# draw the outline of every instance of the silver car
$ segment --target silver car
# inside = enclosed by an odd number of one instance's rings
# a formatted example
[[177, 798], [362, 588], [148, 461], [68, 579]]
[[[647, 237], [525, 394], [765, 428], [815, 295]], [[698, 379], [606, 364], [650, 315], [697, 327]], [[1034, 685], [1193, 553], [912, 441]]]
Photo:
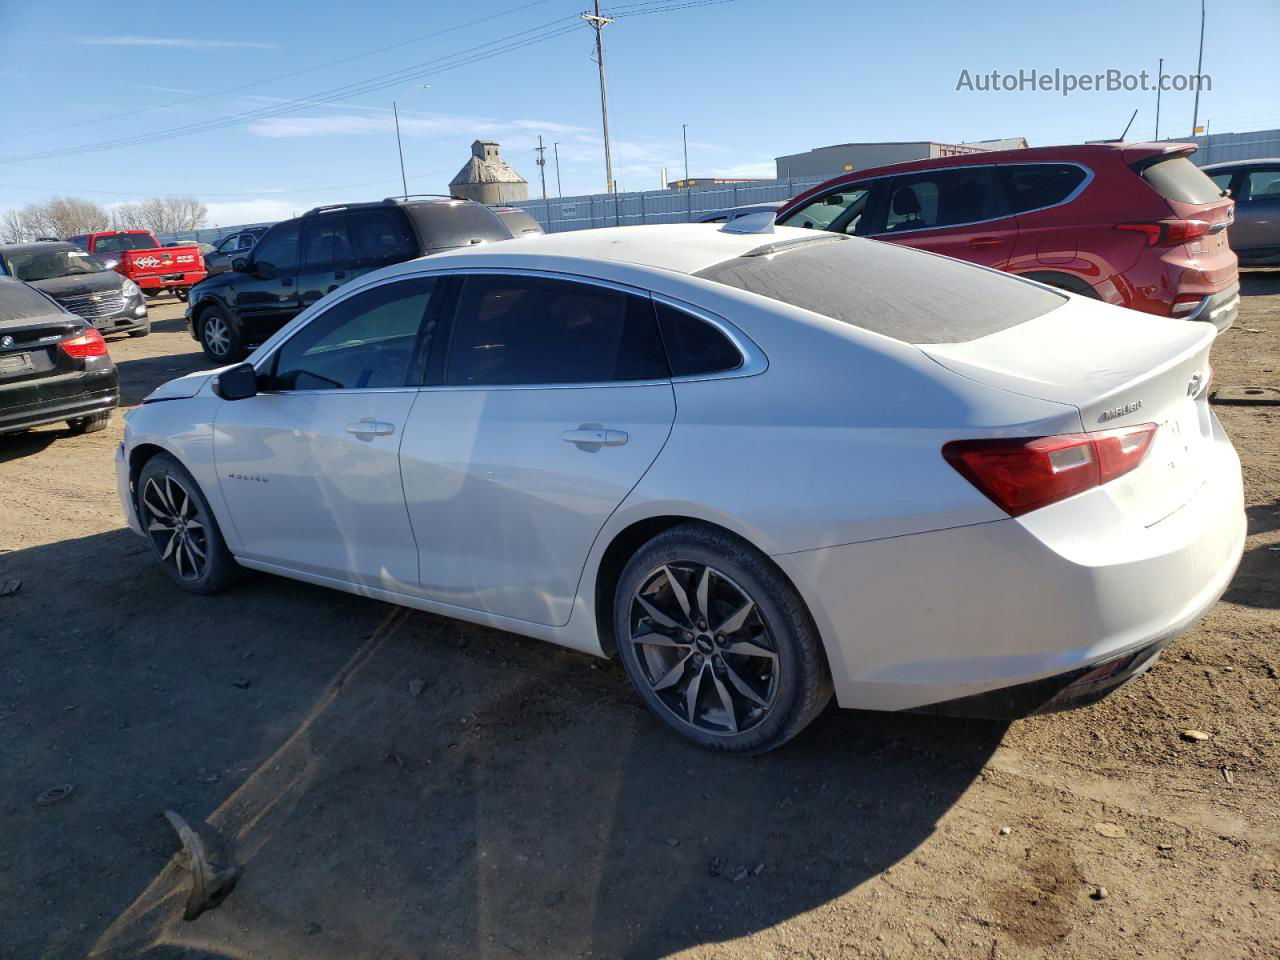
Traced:
[[1219, 187], [1230, 192], [1236, 203], [1234, 224], [1229, 228], [1229, 243], [1238, 256], [1241, 266], [1267, 266], [1280, 265], [1280, 157], [1242, 161], [1232, 161], [1208, 165], [1202, 169]]

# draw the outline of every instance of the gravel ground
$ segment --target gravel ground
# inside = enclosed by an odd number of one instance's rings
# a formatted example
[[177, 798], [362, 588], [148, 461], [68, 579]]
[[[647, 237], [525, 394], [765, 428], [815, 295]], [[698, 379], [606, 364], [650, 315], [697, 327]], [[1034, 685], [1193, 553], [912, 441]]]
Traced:
[[[121, 522], [110, 462], [123, 425], [77, 439], [54, 427], [0, 440], [0, 579], [21, 578], [21, 592], [0, 599], [0, 957], [223, 958], [595, 957], [772, 958], [851, 957], [1280, 957], [1280, 407], [1218, 407], [1243, 459], [1250, 534], [1243, 566], [1223, 601], [1132, 687], [1092, 708], [1009, 724], [832, 710], [809, 735], [777, 754], [750, 760], [704, 754], [672, 737], [644, 713], [617, 666], [509, 635], [262, 575], [219, 598], [190, 598], [173, 588]], [[1216, 385], [1280, 384], [1280, 271], [1247, 273], [1241, 320], [1215, 347]], [[174, 304], [164, 303], [151, 338], [112, 341], [129, 405], [165, 379], [204, 366]], [[241, 882], [224, 904], [189, 924], [180, 918], [190, 882], [163, 810], [176, 810], [243, 866]], [[62, 803], [38, 805], [36, 795], [61, 783], [75, 788]]]

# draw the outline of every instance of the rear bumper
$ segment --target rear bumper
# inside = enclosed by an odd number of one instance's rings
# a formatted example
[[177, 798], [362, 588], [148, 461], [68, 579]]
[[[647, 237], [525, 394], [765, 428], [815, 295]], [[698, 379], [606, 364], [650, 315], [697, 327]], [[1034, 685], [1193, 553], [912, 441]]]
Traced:
[[203, 271], [192, 271], [179, 273], [135, 276], [131, 278], [143, 291], [150, 292], [177, 289], [189, 288], [207, 277], [207, 273]]
[[1234, 283], [1229, 288], [1204, 297], [1186, 314], [1175, 312], [1173, 316], [1192, 321], [1200, 321], [1212, 323], [1221, 333], [1233, 325], [1238, 314], [1240, 298], [1240, 283]]
[[116, 407], [118, 403], [118, 381], [115, 373], [112, 369], [109, 374], [78, 378], [70, 384], [42, 387], [37, 380], [21, 391], [0, 391], [0, 434], [6, 433], [102, 412]]
[[[1187, 503], [1151, 528], [1126, 519], [1105, 486], [1020, 518], [773, 557], [804, 596], [822, 635], [839, 703], [845, 707], [888, 710], [931, 708], [944, 712], [975, 710], [1025, 714], [1096, 700], [1147, 667], [1160, 646], [1204, 616], [1226, 589], [1244, 550], [1245, 522], [1239, 461], [1219, 426], [1205, 483]], [[1111, 673], [1088, 675], [1109, 664]]]

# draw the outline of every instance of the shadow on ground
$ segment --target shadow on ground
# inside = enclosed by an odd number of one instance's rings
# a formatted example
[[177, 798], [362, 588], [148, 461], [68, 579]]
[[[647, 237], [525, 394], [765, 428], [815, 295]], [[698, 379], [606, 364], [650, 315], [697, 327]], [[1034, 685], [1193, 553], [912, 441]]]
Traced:
[[[228, 957], [571, 956], [649, 957], [752, 933], [829, 902], [911, 854], [972, 782], [1004, 733], [1000, 725], [910, 716], [831, 712], [809, 734], [779, 753], [751, 760], [686, 747], [643, 712], [615, 666], [517, 637], [262, 576], [219, 598], [180, 595], [140, 553], [142, 541], [118, 532], [0, 557], [0, 576], [14, 569], [31, 584], [5, 613], [20, 622], [15, 696], [4, 699], [1, 730], [12, 751], [0, 791], [0, 874], [24, 885], [0, 900], [0, 928], [19, 931], [12, 956]], [[179, 920], [187, 876], [168, 862], [178, 843], [160, 815], [169, 807], [231, 843], [245, 875], [224, 906], [187, 925]], [[54, 632], [40, 612], [68, 585], [73, 599], [63, 618], [80, 629]], [[34, 794], [59, 781], [77, 783], [77, 795], [61, 806], [38, 807]], [[134, 621], [93, 623], [86, 613], [114, 605], [143, 612]], [[76, 585], [44, 583], [55, 570], [87, 570]]]
[[[1223, 599], [1229, 602], [1251, 607], [1268, 608], [1280, 607], [1280, 544], [1266, 542], [1246, 548], [1237, 572]], [[1268, 533], [1280, 528], [1280, 502], [1250, 506], [1246, 510], [1248, 535], [1251, 537]]]
[[1245, 268], [1240, 270], [1240, 277], [1241, 295], [1246, 296], [1264, 296], [1280, 293], [1280, 269], [1268, 269], [1264, 268], [1250, 269]]
[[160, 384], [195, 371], [213, 369], [202, 353], [187, 353], [145, 357], [116, 362], [120, 380], [120, 406], [135, 405]]

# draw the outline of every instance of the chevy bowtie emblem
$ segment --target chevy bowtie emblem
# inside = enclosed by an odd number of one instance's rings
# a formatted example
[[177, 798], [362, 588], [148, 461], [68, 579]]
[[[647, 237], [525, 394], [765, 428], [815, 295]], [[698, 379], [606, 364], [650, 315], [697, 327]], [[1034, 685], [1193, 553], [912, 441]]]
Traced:
[[7, 335], [0, 339], [0, 347], [7, 348], [11, 347], [16, 343], [13, 337]]
[[101, 300], [101, 296], [97, 295], [91, 295], [90, 298], [91, 302], [97, 302]]

